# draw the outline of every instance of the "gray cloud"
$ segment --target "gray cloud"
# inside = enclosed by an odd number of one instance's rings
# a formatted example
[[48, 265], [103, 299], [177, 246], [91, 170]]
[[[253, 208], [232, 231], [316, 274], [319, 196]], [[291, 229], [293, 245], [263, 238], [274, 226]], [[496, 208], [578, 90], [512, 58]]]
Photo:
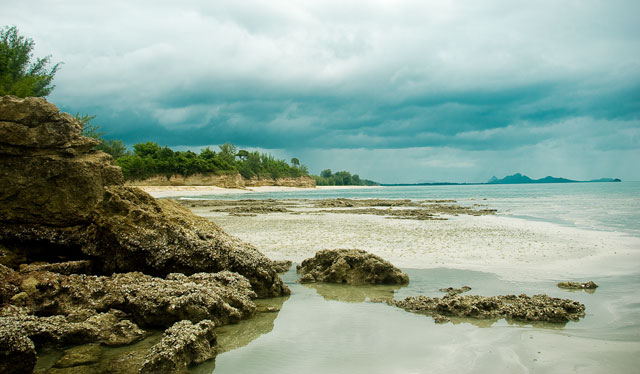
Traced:
[[[640, 154], [640, 25], [634, 17], [640, 13], [639, 1], [578, 2], [538, 1], [333, 1], [195, 1], [180, 3], [166, 1], [56, 2], [26, 0], [0, 6], [0, 24], [13, 24], [36, 41], [36, 55], [52, 54], [54, 61], [65, 61], [55, 81], [57, 88], [49, 99], [67, 111], [96, 114], [103, 130], [129, 144], [150, 140], [172, 146], [197, 147], [229, 141], [247, 147], [269, 149], [282, 154], [306, 155], [313, 166], [341, 162], [358, 173], [388, 181], [410, 170], [436, 174], [431, 179], [467, 180], [501, 172], [507, 159], [552, 168], [549, 163], [565, 167], [556, 174], [567, 176], [573, 171], [592, 165], [590, 177], [599, 177], [620, 164], [621, 155], [637, 162]], [[640, 172], [627, 169], [617, 176], [640, 180]], [[416, 181], [423, 177], [405, 175], [404, 181]], [[572, 157], [562, 156], [571, 148]]]

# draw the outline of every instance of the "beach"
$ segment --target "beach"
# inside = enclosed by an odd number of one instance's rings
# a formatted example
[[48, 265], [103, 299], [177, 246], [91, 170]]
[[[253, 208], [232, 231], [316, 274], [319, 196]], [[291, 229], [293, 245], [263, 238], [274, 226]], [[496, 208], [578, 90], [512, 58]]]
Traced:
[[[427, 269], [441, 267], [493, 272], [506, 279], [557, 279], [587, 277], [594, 275], [619, 275], [633, 273], [640, 262], [640, 238], [619, 232], [591, 230], [546, 222], [528, 220], [501, 214], [476, 216], [461, 214], [455, 216], [443, 214], [439, 220], [390, 219], [384, 216], [361, 214], [318, 213], [304, 202], [293, 201], [290, 213], [255, 214], [251, 216], [233, 215], [204, 206], [190, 208], [196, 214], [211, 219], [227, 232], [252, 244], [273, 260], [290, 260], [298, 263], [323, 249], [354, 248], [363, 249], [387, 259], [400, 268]], [[244, 190], [205, 186], [199, 187], [179, 186], [163, 187], [142, 187], [154, 197], [180, 197], [197, 200], [203, 196], [213, 200], [217, 196], [234, 195], [242, 199], [251, 199], [256, 194], [313, 191], [367, 191], [367, 187], [353, 186], [325, 186], [314, 189], [304, 189], [289, 187], [255, 187]]]
[[[220, 353], [212, 364], [194, 368], [193, 373], [266, 373], [417, 373], [440, 372], [467, 373], [562, 373], [575, 371], [583, 373], [631, 373], [640, 363], [640, 325], [639, 289], [640, 238], [637, 223], [637, 183], [618, 185], [507, 186], [455, 186], [438, 188], [398, 187], [319, 189], [260, 188], [249, 191], [207, 189], [171, 188], [148, 191], [155, 196], [171, 196], [197, 215], [206, 217], [230, 234], [250, 243], [272, 260], [290, 260], [298, 264], [323, 249], [363, 249], [391, 262], [409, 275], [410, 285], [359, 287], [299, 283], [295, 265], [281, 277], [291, 290], [291, 297], [269, 300], [268, 304], [280, 311], [217, 330]], [[442, 297], [441, 288], [469, 286], [471, 295], [545, 295], [584, 303], [587, 314], [579, 320], [561, 324], [526, 322], [503, 319], [452, 318], [450, 323], [439, 324], [432, 318], [385, 305], [412, 296]], [[560, 281], [594, 282], [601, 286], [594, 290], [563, 290], [556, 285]]]

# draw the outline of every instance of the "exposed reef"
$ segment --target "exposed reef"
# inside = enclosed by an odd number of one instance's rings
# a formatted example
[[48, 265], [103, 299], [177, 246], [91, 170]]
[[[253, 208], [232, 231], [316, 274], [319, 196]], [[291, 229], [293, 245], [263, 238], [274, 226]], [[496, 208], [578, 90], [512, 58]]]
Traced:
[[595, 290], [598, 286], [597, 284], [592, 281], [590, 281], [585, 283], [573, 282], [559, 282], [557, 285], [559, 288], [577, 290]]
[[300, 283], [321, 282], [357, 285], [366, 284], [406, 284], [410, 281], [408, 275], [404, 273], [387, 261], [377, 256], [362, 250], [354, 249], [340, 249], [318, 251], [314, 257], [303, 261], [297, 268], [297, 272], [301, 274]]
[[514, 295], [493, 296], [461, 295], [461, 293], [471, 290], [468, 286], [458, 289], [451, 288], [440, 290], [448, 293], [442, 298], [422, 296], [412, 296], [399, 301], [394, 301], [394, 305], [410, 312], [427, 314], [432, 316], [437, 323], [444, 323], [449, 321], [449, 317], [459, 317], [479, 319], [504, 319], [527, 323], [536, 322], [546, 322], [562, 324], [572, 321], [576, 321], [585, 316], [585, 306], [577, 301], [550, 297], [546, 295], [539, 295], [529, 296], [522, 294], [518, 296]]
[[212, 207], [211, 212], [219, 212], [239, 216], [255, 216], [259, 214], [279, 213], [298, 214], [321, 214], [328, 213], [376, 215], [394, 219], [429, 220], [446, 220], [448, 216], [455, 216], [463, 214], [476, 216], [485, 215], [493, 215], [497, 211], [477, 204], [470, 206], [457, 205], [455, 200], [426, 200], [416, 201], [405, 199], [400, 200], [386, 199], [352, 199], [338, 198], [336, 199], [308, 200], [303, 199], [291, 200], [240, 200], [236, 201], [224, 200], [178, 200], [181, 204], [194, 208]]

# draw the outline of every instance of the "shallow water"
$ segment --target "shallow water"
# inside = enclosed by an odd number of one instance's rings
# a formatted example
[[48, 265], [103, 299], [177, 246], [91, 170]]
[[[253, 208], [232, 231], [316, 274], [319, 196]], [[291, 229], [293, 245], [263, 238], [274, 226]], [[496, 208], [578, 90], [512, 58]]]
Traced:
[[617, 183], [571, 183], [549, 184], [491, 185], [419, 186], [401, 186], [355, 189], [333, 190], [311, 190], [202, 196], [185, 198], [190, 199], [226, 199], [230, 200], [251, 199], [290, 199], [367, 198], [424, 200], [429, 199], [454, 199], [463, 205], [488, 204], [490, 208], [499, 210], [497, 214], [544, 221], [596, 230], [621, 231], [640, 237], [640, 182], [619, 182]]
[[[490, 273], [454, 269], [406, 270], [412, 279], [409, 286], [395, 289], [391, 287], [354, 287], [338, 285], [303, 285], [295, 283], [297, 276], [293, 268], [283, 277], [293, 293], [283, 304], [281, 311], [265, 325], [265, 320], [252, 320], [218, 331], [222, 350], [230, 336], [244, 336], [246, 340], [233, 342], [237, 348], [219, 354], [215, 361], [215, 373], [430, 373], [434, 372], [563, 373], [567, 372], [620, 373], [635, 372], [640, 362], [640, 277], [624, 278], [593, 278], [600, 286], [594, 293], [565, 291], [550, 282], [507, 282]], [[586, 305], [586, 318], [565, 325], [547, 324], [526, 325], [501, 320], [495, 321], [464, 319], [454, 319], [451, 323], [437, 324], [428, 316], [409, 313], [383, 303], [364, 301], [394, 298], [399, 299], [412, 295], [442, 296], [438, 289], [450, 286], [457, 286], [470, 285], [473, 289], [469, 292], [483, 295], [547, 293], [551, 296], [575, 299]], [[210, 363], [206, 372], [202, 367], [193, 369], [196, 373], [212, 372], [214, 364]]]

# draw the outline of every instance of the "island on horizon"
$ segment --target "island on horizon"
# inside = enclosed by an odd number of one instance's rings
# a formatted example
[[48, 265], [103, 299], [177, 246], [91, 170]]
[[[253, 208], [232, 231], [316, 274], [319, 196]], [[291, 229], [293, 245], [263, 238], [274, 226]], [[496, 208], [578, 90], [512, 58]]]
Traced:
[[467, 182], [463, 183], [449, 182], [436, 182], [414, 183], [382, 184], [380, 186], [431, 186], [454, 185], [474, 185], [497, 184], [534, 184], [557, 183], [581, 183], [604, 182], [621, 182], [621, 179], [617, 178], [602, 178], [593, 180], [583, 181], [573, 180], [561, 177], [555, 177], [549, 176], [538, 179], [533, 179], [520, 173], [518, 173], [499, 179], [495, 176], [491, 177], [487, 182]]

